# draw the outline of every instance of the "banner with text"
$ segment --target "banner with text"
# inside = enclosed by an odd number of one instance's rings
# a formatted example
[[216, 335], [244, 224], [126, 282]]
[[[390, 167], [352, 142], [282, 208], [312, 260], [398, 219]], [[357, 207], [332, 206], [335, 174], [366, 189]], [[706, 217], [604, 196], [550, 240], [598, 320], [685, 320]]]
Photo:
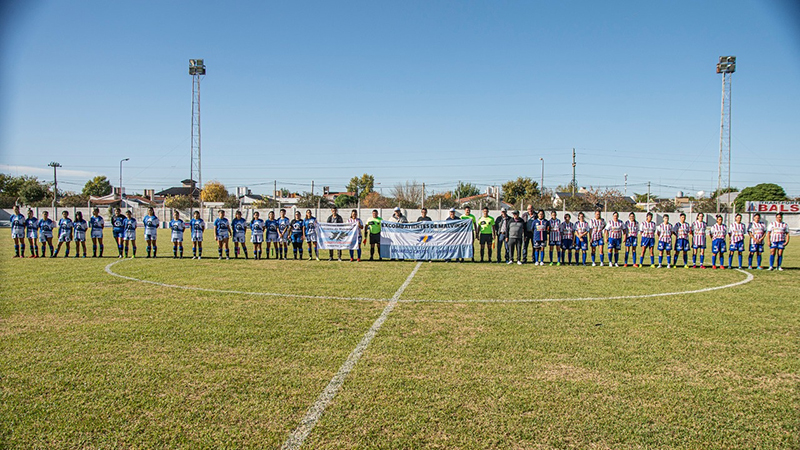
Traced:
[[318, 245], [320, 249], [329, 250], [354, 250], [358, 249], [360, 244], [359, 231], [356, 223], [327, 223], [317, 222], [317, 233]]
[[454, 221], [433, 221], [413, 223], [399, 223], [383, 221], [381, 225], [380, 252], [381, 258], [431, 260], [438, 260], [464, 258], [472, 258], [474, 250], [473, 244], [474, 237], [471, 219]]
[[746, 212], [751, 213], [779, 213], [777, 212], [786, 213], [800, 213], [800, 202], [774, 201], [747, 201], [745, 207]]

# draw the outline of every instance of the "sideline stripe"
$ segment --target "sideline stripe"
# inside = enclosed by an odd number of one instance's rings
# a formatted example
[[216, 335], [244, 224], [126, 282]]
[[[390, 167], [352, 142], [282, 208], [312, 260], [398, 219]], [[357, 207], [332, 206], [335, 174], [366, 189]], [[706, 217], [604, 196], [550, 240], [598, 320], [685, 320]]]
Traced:
[[578, 301], [589, 301], [652, 298], [679, 295], [701, 293], [730, 288], [745, 284], [751, 282], [754, 278], [752, 274], [740, 269], [734, 269], [748, 276], [744, 280], [726, 285], [687, 291], [649, 294], [620, 296], [598, 297], [568, 298], [538, 299], [489, 299], [439, 300], [419, 300], [411, 299], [399, 300], [402, 302], [451, 303], [522, 303], [545, 302]]
[[348, 300], [369, 301], [386, 302], [390, 299], [380, 299], [360, 297], [348, 297], [324, 296], [273, 293], [265, 292], [254, 292], [195, 287], [169, 284], [127, 276], [116, 273], [111, 270], [112, 266], [126, 260], [124, 259], [109, 263], [105, 268], [105, 272], [113, 276], [131, 281], [136, 281], [163, 287], [179, 289], [190, 291], [197, 291], [227, 294], [237, 294], [259, 296], [268, 296], [292, 298], [301, 298], [331, 300]]
[[391, 312], [397, 304], [401, 295], [408, 286], [423, 262], [418, 262], [406, 280], [395, 293], [381, 314], [376, 320], [350, 355], [319, 396], [317, 400], [307, 411], [300, 423], [280, 449], [287, 450], [295, 450], [300, 448], [319, 420], [327, 407], [334, 398], [343, 384], [347, 376], [352, 370]]

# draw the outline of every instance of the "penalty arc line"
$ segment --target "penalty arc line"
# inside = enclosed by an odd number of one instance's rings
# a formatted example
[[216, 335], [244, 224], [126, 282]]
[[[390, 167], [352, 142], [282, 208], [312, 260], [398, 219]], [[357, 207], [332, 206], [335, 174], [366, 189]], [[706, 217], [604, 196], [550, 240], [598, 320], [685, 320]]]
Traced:
[[403, 284], [398, 289], [388, 303], [381, 314], [375, 321], [359, 343], [346, 360], [319, 396], [314, 404], [309, 408], [297, 427], [283, 445], [281, 450], [295, 450], [300, 448], [319, 420], [327, 407], [338, 393], [346, 378], [355, 366], [389, 315], [398, 303], [400, 297], [416, 274], [422, 263], [418, 262]]

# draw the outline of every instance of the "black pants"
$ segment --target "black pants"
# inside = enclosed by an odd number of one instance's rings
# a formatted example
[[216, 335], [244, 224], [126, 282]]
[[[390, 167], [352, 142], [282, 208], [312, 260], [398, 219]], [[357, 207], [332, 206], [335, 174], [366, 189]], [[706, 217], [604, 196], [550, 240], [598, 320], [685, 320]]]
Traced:
[[523, 252], [522, 244], [523, 244], [522, 240], [517, 238], [509, 238], [508, 244], [508, 249], [507, 257], [508, 261], [514, 261], [515, 253], [519, 261], [520, 260], [524, 259]]
[[[527, 261], [528, 249], [529, 245], [533, 238], [533, 233], [524, 232], [523, 239], [520, 244], [521, 246], [521, 254], [520, 259], [523, 261]], [[510, 241], [509, 244], [510, 246]]]

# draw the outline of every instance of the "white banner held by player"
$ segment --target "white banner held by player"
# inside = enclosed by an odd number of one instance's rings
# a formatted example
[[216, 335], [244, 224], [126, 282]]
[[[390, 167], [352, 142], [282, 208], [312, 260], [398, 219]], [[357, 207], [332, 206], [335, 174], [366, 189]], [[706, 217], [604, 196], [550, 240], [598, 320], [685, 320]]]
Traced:
[[357, 223], [327, 223], [317, 222], [318, 244], [319, 248], [325, 250], [355, 250], [359, 248], [360, 243]]
[[474, 237], [471, 219], [453, 221], [432, 221], [413, 223], [397, 223], [384, 221], [381, 225], [380, 252], [382, 258], [438, 260], [443, 259], [472, 258], [474, 250], [473, 245]]

